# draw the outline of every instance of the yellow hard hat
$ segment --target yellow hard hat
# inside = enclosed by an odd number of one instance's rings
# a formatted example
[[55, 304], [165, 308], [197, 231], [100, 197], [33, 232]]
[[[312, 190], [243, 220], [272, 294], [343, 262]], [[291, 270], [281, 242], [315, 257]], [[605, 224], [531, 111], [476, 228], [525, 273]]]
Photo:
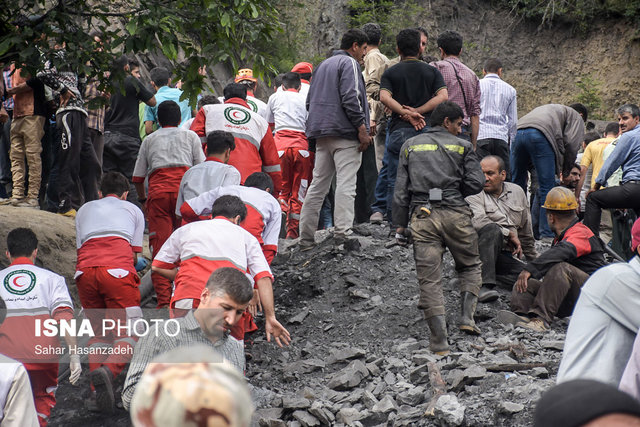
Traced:
[[545, 209], [559, 211], [568, 211], [577, 209], [578, 207], [577, 201], [574, 192], [567, 188], [558, 186], [551, 189], [547, 195], [543, 206]]
[[238, 74], [235, 77], [235, 83], [237, 83], [241, 81], [246, 80], [254, 82], [258, 82], [256, 78], [254, 78], [252, 69], [246, 68], [238, 70]]

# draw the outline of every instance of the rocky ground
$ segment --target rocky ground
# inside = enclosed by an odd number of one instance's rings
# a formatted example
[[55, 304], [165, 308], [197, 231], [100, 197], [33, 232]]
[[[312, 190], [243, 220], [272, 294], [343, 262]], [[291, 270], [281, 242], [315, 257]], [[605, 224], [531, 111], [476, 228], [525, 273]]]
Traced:
[[[459, 333], [456, 326], [459, 304], [452, 258], [446, 253], [444, 265], [444, 282], [448, 324], [452, 353], [447, 357], [435, 356], [428, 350], [428, 328], [416, 306], [418, 290], [411, 250], [396, 246], [388, 247], [385, 226], [364, 225], [355, 236], [358, 243], [336, 246], [328, 232], [318, 232], [318, 246], [305, 253], [283, 241], [280, 253], [272, 265], [276, 277], [275, 292], [278, 318], [291, 332], [293, 342], [288, 348], [280, 349], [259, 331], [247, 340], [247, 378], [251, 385], [257, 410], [254, 419], [255, 426], [385, 425], [396, 426], [469, 425], [530, 425], [539, 394], [553, 385], [561, 353], [567, 321], [557, 321], [549, 332], [543, 334], [500, 325], [494, 319], [498, 310], [508, 309], [508, 292], [502, 289], [499, 301], [479, 305], [476, 317], [483, 336], [472, 337]], [[51, 417], [50, 426], [107, 426], [128, 424], [128, 414], [123, 410], [108, 418], [88, 412], [82, 405], [88, 394], [88, 376], [84, 376], [80, 386], [73, 387], [64, 379], [58, 390], [58, 404]]]

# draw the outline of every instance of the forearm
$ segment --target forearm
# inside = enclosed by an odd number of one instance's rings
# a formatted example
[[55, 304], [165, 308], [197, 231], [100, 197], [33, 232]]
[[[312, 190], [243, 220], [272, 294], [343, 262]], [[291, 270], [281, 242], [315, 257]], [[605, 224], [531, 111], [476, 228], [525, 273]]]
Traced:
[[433, 110], [441, 103], [448, 99], [448, 91], [445, 89], [441, 89], [436, 95], [424, 104], [417, 109], [418, 113], [422, 114], [427, 113]]
[[152, 133], [153, 131], [153, 122], [151, 121], [145, 121], [145, 133], [148, 135]]
[[7, 89], [7, 91], [6, 91], [8, 95], [13, 95], [29, 91], [32, 88], [25, 83], [23, 83], [19, 85], [12, 88]]
[[171, 269], [166, 269], [155, 266], [152, 266], [152, 272], [156, 273], [166, 278], [172, 282], [175, 278], [177, 274], [177, 268]]
[[269, 277], [263, 277], [256, 282], [260, 299], [263, 309], [266, 318], [275, 318], [275, 308], [274, 303], [273, 292], [272, 279]]
[[383, 104], [393, 112], [399, 115], [403, 115], [407, 112], [400, 103], [397, 102], [387, 90], [380, 90], [380, 99]]
[[134, 184], [138, 197], [139, 200], [146, 200], [146, 192], [144, 184], [144, 182], [135, 182]]
[[470, 118], [471, 132], [471, 142], [473, 146], [474, 150], [476, 149], [477, 139], [479, 131], [479, 116], [471, 116]]

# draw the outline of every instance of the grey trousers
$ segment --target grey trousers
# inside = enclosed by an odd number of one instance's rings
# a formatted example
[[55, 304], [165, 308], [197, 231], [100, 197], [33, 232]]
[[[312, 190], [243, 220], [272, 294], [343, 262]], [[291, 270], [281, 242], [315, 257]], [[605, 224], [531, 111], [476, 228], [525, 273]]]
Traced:
[[320, 209], [331, 185], [334, 174], [336, 175], [336, 185], [334, 201], [334, 224], [336, 233], [345, 233], [353, 226], [354, 216], [354, 203], [356, 192], [357, 173], [362, 160], [362, 154], [357, 151], [359, 141], [334, 137], [317, 139], [315, 163], [313, 174], [313, 178], [302, 207], [299, 227], [301, 240], [313, 241], [317, 228]]
[[525, 264], [514, 258], [508, 249], [505, 244], [505, 239], [498, 224], [493, 223], [485, 226], [478, 231], [478, 246], [483, 249], [480, 252], [480, 259], [482, 263], [482, 282], [484, 286], [492, 287], [498, 284], [511, 291], [519, 273], [523, 270]]

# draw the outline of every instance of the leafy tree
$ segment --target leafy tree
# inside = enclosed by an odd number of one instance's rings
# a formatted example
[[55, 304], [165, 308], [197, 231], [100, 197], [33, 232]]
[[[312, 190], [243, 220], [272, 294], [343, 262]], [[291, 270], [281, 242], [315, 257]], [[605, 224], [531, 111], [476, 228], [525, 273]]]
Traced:
[[[251, 64], [259, 75], [269, 70], [269, 58], [265, 57], [261, 48], [269, 44], [280, 27], [277, 11], [270, 0], [120, 0], [110, 1], [76, 0], [14, 0], [6, 2], [0, 10], [0, 63], [15, 63], [33, 73], [40, 69], [44, 61], [49, 60], [58, 67], [69, 67], [79, 73], [105, 81], [105, 75], [114, 59], [123, 54], [158, 51], [163, 53], [174, 66], [174, 73], [182, 82], [185, 95], [193, 100], [202, 87], [204, 77], [197, 72], [204, 65], [228, 61], [236, 68], [240, 65]], [[100, 32], [100, 42], [94, 39], [94, 32]], [[64, 45], [64, 56], [58, 54]]]

